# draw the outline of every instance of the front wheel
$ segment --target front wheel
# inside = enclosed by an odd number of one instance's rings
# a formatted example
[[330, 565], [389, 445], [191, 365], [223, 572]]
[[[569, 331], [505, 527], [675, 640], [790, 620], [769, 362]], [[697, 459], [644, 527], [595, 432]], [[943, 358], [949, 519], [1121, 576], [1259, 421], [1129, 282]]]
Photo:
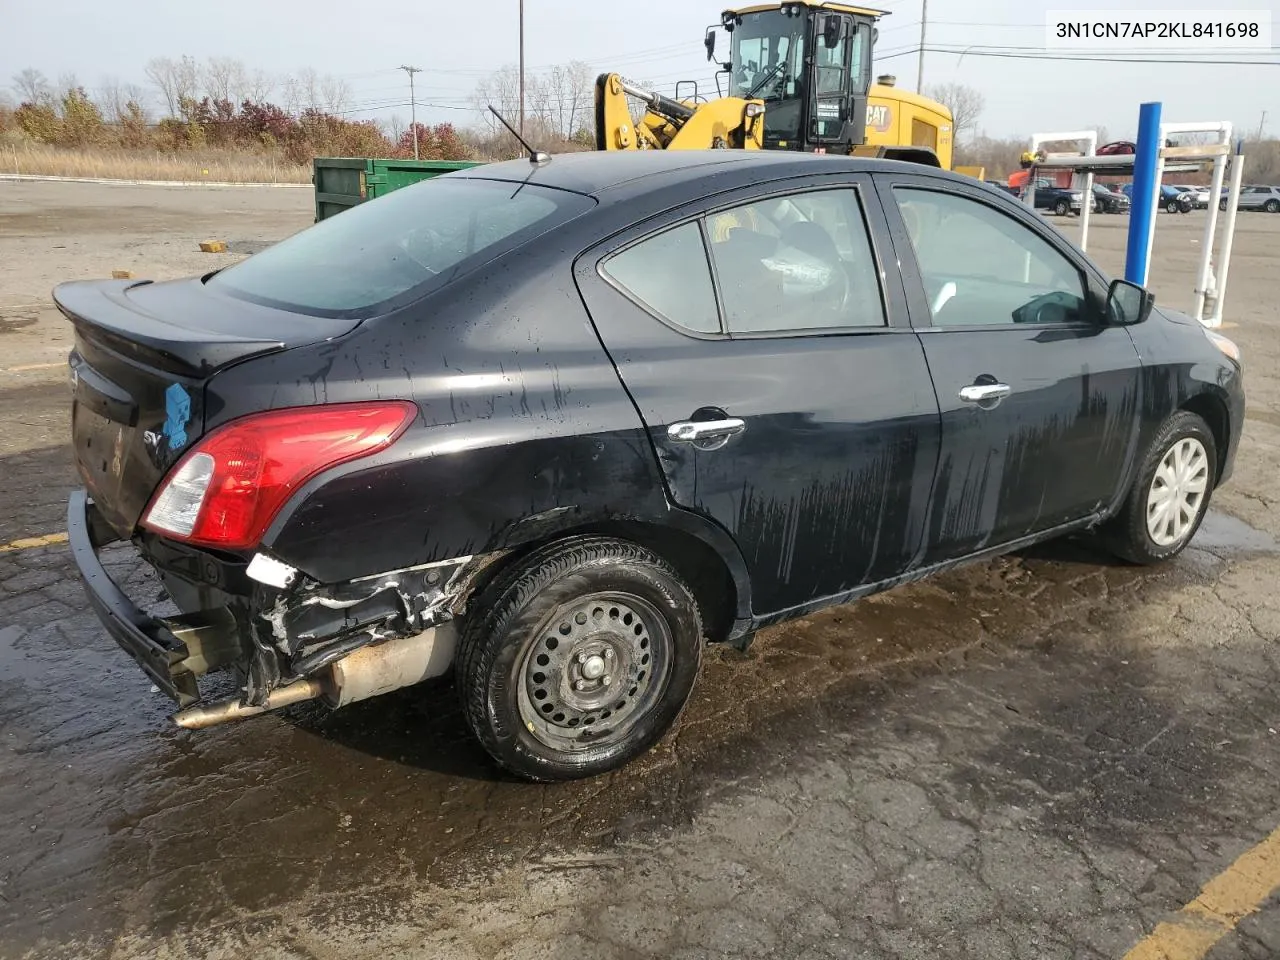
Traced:
[[1269, 199], [1265, 205], [1266, 212], [1273, 213], [1280, 212], [1280, 201], [1273, 199]]
[[1224, 201], [1220, 201], [1219, 206], [1220, 211], [1226, 211], [1228, 206], [1227, 201], [1223, 200]]
[[1205, 421], [1197, 415], [1186, 411], [1179, 411], [1166, 421], [1151, 444], [1139, 474], [1120, 512], [1103, 528], [1104, 538], [1111, 550], [1119, 556], [1134, 563], [1151, 564], [1170, 559], [1182, 552], [1198, 530], [1207, 510], [1217, 476], [1217, 454], [1215, 440]]
[[702, 633], [698, 604], [673, 569], [652, 552], [629, 542], [603, 538], [582, 538], [546, 547], [486, 589], [461, 637], [457, 683], [469, 727], [491, 756], [507, 770], [532, 780], [549, 781], [588, 777], [616, 769], [651, 747], [675, 722], [687, 702], [701, 663]]
[[1169, 200], [1166, 205], [1166, 211], [1172, 214], [1178, 212], [1179, 206], [1176, 200]]
[[1060, 200], [1055, 203], [1054, 210], [1056, 215], [1065, 217], [1069, 215], [1070, 209], [1069, 203], [1065, 200]]

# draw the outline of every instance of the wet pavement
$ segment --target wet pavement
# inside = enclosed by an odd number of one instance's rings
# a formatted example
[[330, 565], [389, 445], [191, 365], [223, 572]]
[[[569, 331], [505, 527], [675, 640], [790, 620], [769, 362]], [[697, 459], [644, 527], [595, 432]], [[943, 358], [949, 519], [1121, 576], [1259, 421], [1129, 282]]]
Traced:
[[[1280, 509], [1280, 377], [1274, 260], [1247, 245], [1231, 281], [1260, 294], [1237, 335], [1256, 364], [1241, 462], [1190, 552], [1156, 570], [1123, 566], [1076, 540], [970, 567], [763, 632], [749, 651], [713, 650], [681, 725], [649, 755], [609, 778], [542, 787], [504, 778], [470, 740], [447, 681], [327, 713], [313, 705], [204, 732], [179, 731], [167, 720], [171, 708], [90, 615], [65, 544], [0, 551], [0, 957], [523, 958], [1119, 958], [1280, 825]], [[64, 349], [50, 339], [62, 330], [40, 307], [35, 324], [0, 332], [0, 543], [62, 531], [66, 490], [75, 482], [63, 444], [67, 396], [60, 369], [26, 369]], [[1259, 960], [1280, 957], [1280, 903], [1273, 897], [1208, 952], [1209, 960]], [[156, 588], [124, 551], [112, 566], [139, 596]], [[240, 218], [247, 199], [218, 199]], [[139, 256], [161, 256], [151, 236]]]
[[1269, 535], [1217, 514], [1184, 559], [1155, 573], [1114, 564], [1082, 543], [1057, 544], [934, 579], [763, 633], [747, 654], [718, 649], [678, 730], [650, 756], [613, 776], [585, 783], [539, 787], [504, 779], [469, 740], [447, 683], [406, 691], [330, 714], [310, 707], [196, 734], [171, 727], [166, 703], [86, 613], [65, 546], [0, 554], [0, 850], [0, 925], [9, 954], [105, 955], [120, 936], [143, 938], [111, 956], [150, 955], [160, 937], [196, 955], [269, 942], [289, 956], [326, 956], [311, 940], [420, 947], [427, 956], [526, 956], [571, 934], [584, 938], [577, 955], [724, 955], [923, 956], [951, 943], [951, 956], [1120, 956], [1164, 912], [1188, 899], [1210, 872], [1276, 826], [1274, 786], [1280, 776], [1275, 687], [1280, 678], [1280, 597], [1251, 599], [1280, 572], [1276, 541]]

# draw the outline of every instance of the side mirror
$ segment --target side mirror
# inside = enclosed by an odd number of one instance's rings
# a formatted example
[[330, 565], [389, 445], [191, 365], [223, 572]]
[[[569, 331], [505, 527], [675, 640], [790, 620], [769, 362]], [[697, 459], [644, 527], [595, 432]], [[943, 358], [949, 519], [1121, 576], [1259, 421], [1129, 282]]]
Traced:
[[715, 27], [708, 29], [707, 33], [704, 39], [704, 44], [707, 55], [707, 60], [711, 61], [715, 58], [716, 40]]
[[1139, 285], [1117, 279], [1112, 282], [1108, 291], [1107, 306], [1107, 314], [1109, 322], [1115, 325], [1134, 325], [1147, 320], [1154, 305], [1154, 295]]
[[838, 15], [828, 15], [824, 18], [823, 29], [823, 39], [825, 47], [829, 49], [835, 49], [839, 44], [841, 39], [842, 29], [842, 18]]

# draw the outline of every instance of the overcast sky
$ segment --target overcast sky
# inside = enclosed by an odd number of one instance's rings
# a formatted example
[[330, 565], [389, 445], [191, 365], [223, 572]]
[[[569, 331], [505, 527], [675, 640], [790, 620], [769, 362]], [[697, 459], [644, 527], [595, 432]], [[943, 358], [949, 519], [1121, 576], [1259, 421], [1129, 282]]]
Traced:
[[[110, 76], [145, 85], [143, 66], [152, 56], [230, 56], [277, 73], [307, 66], [348, 79], [360, 117], [406, 116], [407, 84], [399, 63], [419, 65], [418, 100], [436, 106], [420, 108], [419, 119], [469, 124], [477, 120], [468, 97], [483, 74], [517, 59], [517, 0], [472, 3], [435, 0], [220, 0], [215, 3], [177, 3], [172, 0], [0, 0], [0, 83], [25, 66], [37, 67], [52, 79], [72, 71], [91, 91]], [[1056, 62], [987, 57], [975, 51], [964, 55], [926, 53], [924, 83], [961, 82], [980, 89], [987, 103], [977, 126], [992, 137], [1105, 126], [1112, 138], [1133, 136], [1141, 101], [1163, 100], [1167, 120], [1231, 120], [1241, 129], [1256, 131], [1265, 110], [1269, 132], [1280, 133], [1280, 67]], [[678, 79], [711, 77], [701, 43], [706, 25], [716, 21], [725, 0], [526, 0], [526, 49], [529, 70], [577, 59], [670, 89]], [[1044, 48], [1046, 10], [1109, 6], [1105, 0], [928, 0], [929, 44]], [[876, 5], [892, 13], [881, 22], [876, 73], [895, 72], [900, 84], [914, 89], [917, 57], [900, 51], [918, 44], [921, 0], [885, 0]], [[1280, 33], [1280, 0], [1231, 0], [1222, 6], [1270, 10]], [[1169, 6], [1144, 0], [1119, 0], [1114, 6], [1160, 10]]]

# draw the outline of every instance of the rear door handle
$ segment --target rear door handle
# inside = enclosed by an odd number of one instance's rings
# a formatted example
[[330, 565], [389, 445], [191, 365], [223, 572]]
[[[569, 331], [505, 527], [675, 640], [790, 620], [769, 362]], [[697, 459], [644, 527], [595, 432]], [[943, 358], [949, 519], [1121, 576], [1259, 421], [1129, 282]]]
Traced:
[[980, 384], [963, 387], [959, 392], [959, 396], [962, 401], [969, 403], [987, 403], [1004, 399], [1012, 393], [1012, 389], [1009, 385], [1000, 383]]
[[706, 421], [684, 421], [671, 424], [668, 428], [667, 435], [670, 440], [678, 442], [701, 443], [720, 440], [722, 445], [732, 437], [743, 433], [747, 427], [745, 421], [737, 418]]

